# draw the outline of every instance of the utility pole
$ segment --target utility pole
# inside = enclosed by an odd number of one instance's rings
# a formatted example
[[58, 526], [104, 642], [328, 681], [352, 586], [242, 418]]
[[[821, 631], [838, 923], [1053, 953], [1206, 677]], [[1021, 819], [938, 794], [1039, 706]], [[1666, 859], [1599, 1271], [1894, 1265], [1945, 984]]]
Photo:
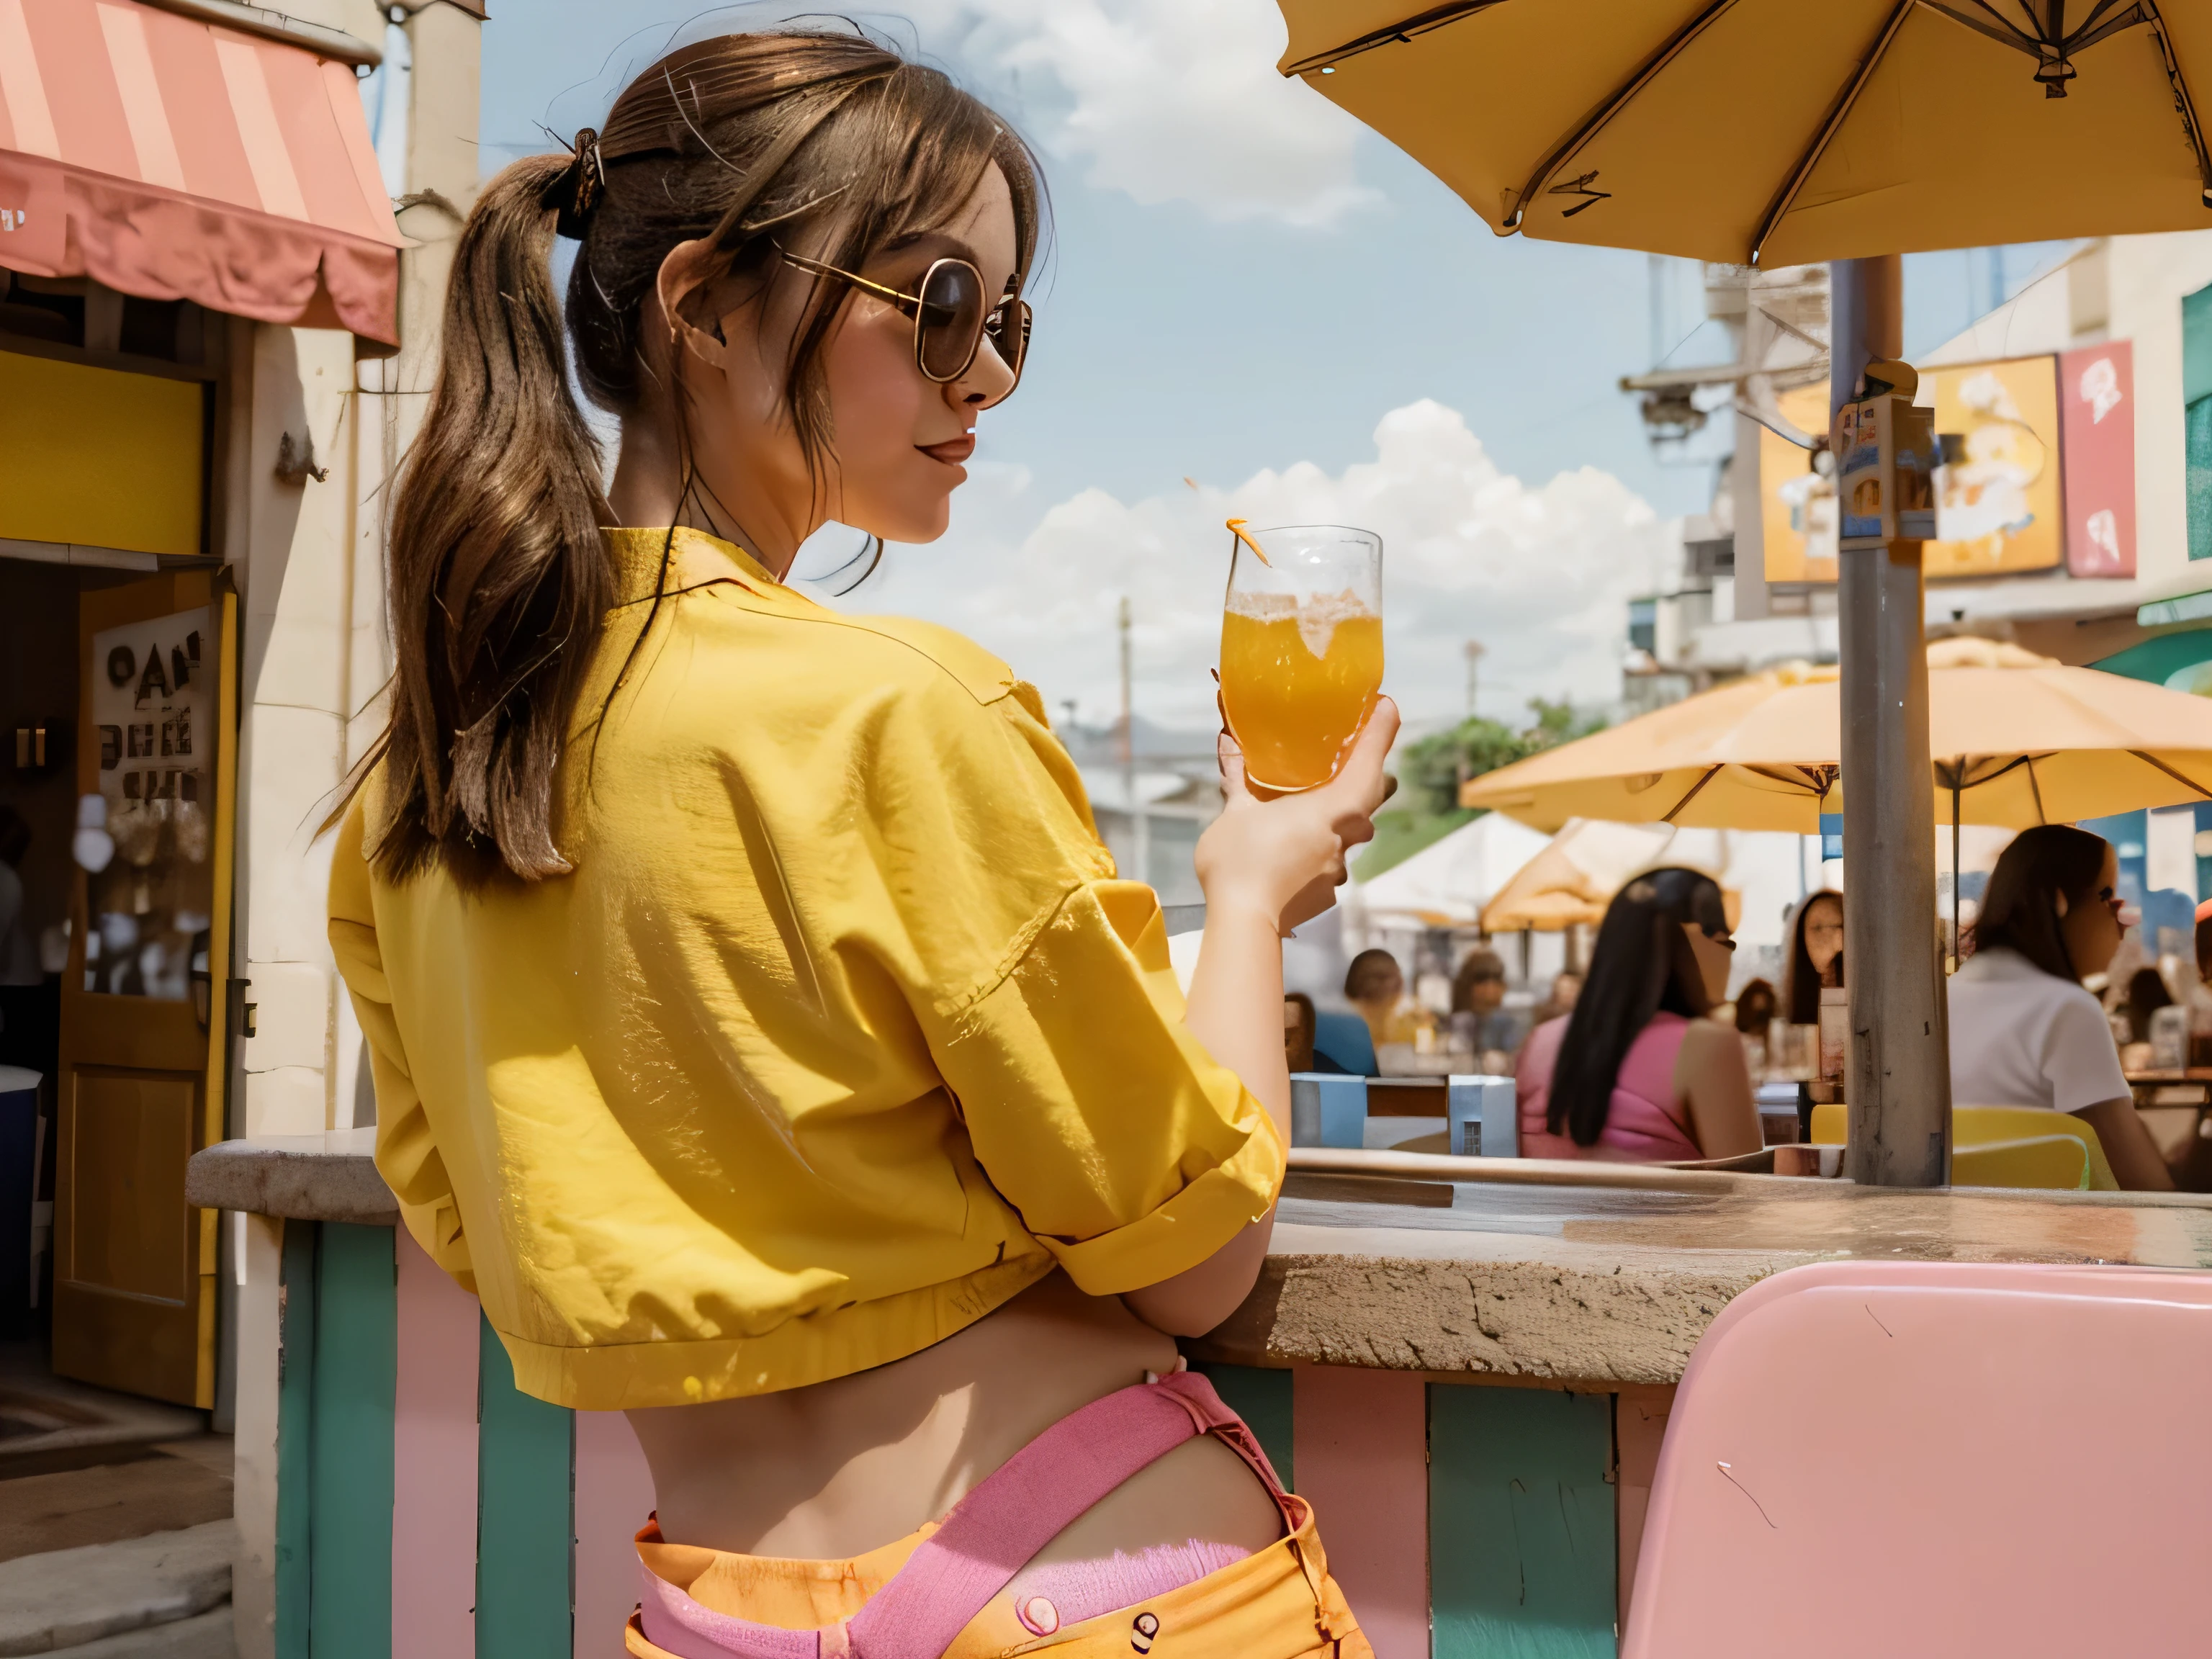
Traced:
[[1120, 724], [1119, 744], [1125, 799], [1132, 828], [1132, 869], [1123, 875], [1150, 885], [1148, 814], [1139, 799], [1133, 738], [1132, 615], [1130, 599], [1125, 595], [1120, 599], [1118, 615], [1121, 712]]
[[1463, 648], [1467, 672], [1466, 693], [1466, 711], [1468, 718], [1472, 719], [1478, 714], [1478, 692], [1479, 663], [1486, 650], [1480, 641], [1470, 639], [1465, 642]]
[[[1850, 1051], [1846, 1077], [1849, 1142], [1844, 1173], [1861, 1184], [1923, 1188], [1948, 1183], [1950, 1102], [1946, 984], [1937, 951], [1933, 791], [1923, 627], [1923, 543], [1902, 538], [1840, 553], [1838, 590], [1846, 934], [1845, 978], [1850, 1006]], [[1901, 261], [1893, 255], [1835, 262], [1832, 266], [1831, 415], [1857, 396], [1857, 381], [1869, 361], [1901, 357]]]

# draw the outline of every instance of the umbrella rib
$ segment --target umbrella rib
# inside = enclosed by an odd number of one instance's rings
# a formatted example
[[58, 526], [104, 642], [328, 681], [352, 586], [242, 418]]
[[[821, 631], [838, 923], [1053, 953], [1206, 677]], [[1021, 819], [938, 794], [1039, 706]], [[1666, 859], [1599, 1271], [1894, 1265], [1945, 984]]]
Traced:
[[2047, 824], [2050, 821], [2041, 794], [2033, 756], [2027, 758], [2026, 766], [2039, 824]]
[[1881, 62], [1907, 15], [1923, 0], [1899, 0], [1861, 62], [1859, 70], [1838, 98], [1819, 133], [1770, 204], [1753, 236], [1747, 262], [1757, 267], [1764, 245], [1780, 220], [1787, 213]]
[[1989, 15], [1986, 20], [1974, 16], [1942, 0], [1923, 0], [1927, 6], [1967, 28], [2033, 58], [2041, 58], [2037, 36], [2025, 31], [1997, 13], [1985, 0], [1968, 0], [1978, 10]]
[[2203, 127], [2196, 111], [2193, 100], [2166, 33], [2166, 23], [2151, 0], [2138, 0], [2137, 9], [2145, 15], [2161, 55], [2177, 108], [2184, 124], [2185, 133], [2197, 160], [2207, 204], [2212, 204], [2212, 154], [2208, 154]]
[[1440, 4], [1394, 23], [1374, 30], [1282, 68], [1279, 71], [1285, 78], [1307, 74], [1389, 44], [1409, 43], [1413, 35], [1425, 33], [1503, 3], [1503, 0], [1456, 0], [1452, 3]]
[[1512, 213], [1499, 229], [1502, 235], [1518, 231], [1526, 207], [1569, 159], [1608, 123], [1692, 41], [1735, 4], [1735, 0], [1712, 0], [1656, 50], [1625, 83], [1598, 105], [1595, 112], [1545, 155], [1518, 196]]
[[2200, 797], [2212, 801], [2212, 792], [2155, 757], [2140, 750], [2129, 750], [2130, 755], [2194, 791]]
[[1717, 765], [1707, 769], [1675, 805], [1659, 822], [1673, 824], [1676, 817], [1723, 769]]

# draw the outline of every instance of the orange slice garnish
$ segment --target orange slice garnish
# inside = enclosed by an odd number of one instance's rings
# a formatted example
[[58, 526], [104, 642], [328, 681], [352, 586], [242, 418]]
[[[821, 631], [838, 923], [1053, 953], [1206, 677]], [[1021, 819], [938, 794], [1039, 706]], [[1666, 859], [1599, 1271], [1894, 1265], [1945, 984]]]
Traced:
[[1272, 568], [1272, 563], [1259, 544], [1245, 529], [1248, 520], [1241, 518], [1232, 518], [1225, 520], [1225, 526], [1236, 538], [1250, 549], [1264, 567]]

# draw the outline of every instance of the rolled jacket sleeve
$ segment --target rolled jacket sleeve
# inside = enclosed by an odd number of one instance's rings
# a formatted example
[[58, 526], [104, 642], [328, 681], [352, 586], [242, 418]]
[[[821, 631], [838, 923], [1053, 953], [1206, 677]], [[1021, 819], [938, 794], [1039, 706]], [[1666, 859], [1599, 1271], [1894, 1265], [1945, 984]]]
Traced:
[[1031, 1231], [1087, 1293], [1112, 1295], [1158, 1283], [1203, 1262], [1273, 1205], [1285, 1170], [1285, 1154], [1273, 1121], [1233, 1073], [1212, 1060], [1182, 1023], [1182, 1002], [1169, 963], [1164, 921], [1153, 890], [1132, 882], [1091, 882], [1073, 890], [1004, 979], [951, 1021], [933, 1042], [945, 1081], [960, 1103], [979, 1164]]

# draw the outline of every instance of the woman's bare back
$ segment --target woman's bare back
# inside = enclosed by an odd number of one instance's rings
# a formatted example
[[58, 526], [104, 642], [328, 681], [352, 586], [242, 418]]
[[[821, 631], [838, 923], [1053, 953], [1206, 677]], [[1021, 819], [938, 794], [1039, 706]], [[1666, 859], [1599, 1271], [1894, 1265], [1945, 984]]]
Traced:
[[[908, 1358], [811, 1387], [705, 1405], [636, 1410], [628, 1413], [653, 1473], [661, 1531], [670, 1541], [740, 1553], [810, 1559], [846, 1559], [892, 1541], [935, 1519], [1036, 1436], [1085, 1404], [1176, 1364], [1175, 1342], [1138, 1320], [1115, 1298], [1088, 1297], [1057, 1272], [978, 1323]], [[1197, 1539], [1258, 1552], [1282, 1534], [1274, 1502], [1234, 1452], [1203, 1437], [1159, 1459], [1073, 1524], [1036, 1558], [1038, 1563], [1095, 1559]]]

